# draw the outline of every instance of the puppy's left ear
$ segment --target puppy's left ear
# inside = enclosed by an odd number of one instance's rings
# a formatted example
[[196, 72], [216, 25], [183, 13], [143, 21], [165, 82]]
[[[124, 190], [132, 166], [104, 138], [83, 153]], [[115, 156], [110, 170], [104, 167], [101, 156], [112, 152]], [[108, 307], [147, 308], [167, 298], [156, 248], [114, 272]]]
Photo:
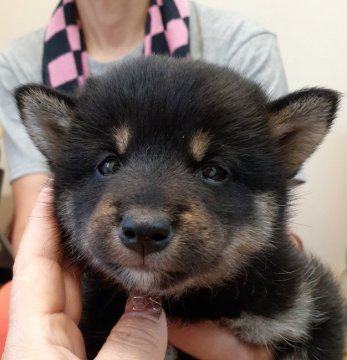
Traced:
[[303, 163], [315, 150], [327, 133], [336, 115], [340, 96], [336, 91], [319, 88], [313, 88], [296, 92], [288, 95], [268, 104], [267, 109], [270, 116], [270, 125], [272, 132], [280, 147], [280, 153], [286, 174], [288, 178], [293, 177], [298, 171]]
[[50, 165], [54, 164], [56, 155], [61, 143], [69, 128], [74, 114], [75, 100], [72, 98], [40, 85], [27, 85], [16, 89], [15, 95], [21, 118], [22, 121], [34, 143], [48, 160]]

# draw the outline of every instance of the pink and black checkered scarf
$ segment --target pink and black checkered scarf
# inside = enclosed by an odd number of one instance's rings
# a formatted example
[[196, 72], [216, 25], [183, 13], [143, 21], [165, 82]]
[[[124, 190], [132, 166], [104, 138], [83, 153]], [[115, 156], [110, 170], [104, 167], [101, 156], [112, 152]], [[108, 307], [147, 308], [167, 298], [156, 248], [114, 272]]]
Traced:
[[[54, 12], [45, 34], [45, 39], [43, 55], [43, 80], [44, 84], [55, 89], [67, 92], [71, 92], [83, 83], [89, 75], [89, 66], [87, 53], [82, 29], [79, 24], [77, 9], [74, 0], [61, 0], [59, 4]], [[189, 9], [187, 0], [151, 0], [145, 25], [145, 33], [143, 53], [146, 56], [153, 54], [167, 54], [173, 56], [184, 57], [189, 55]]]

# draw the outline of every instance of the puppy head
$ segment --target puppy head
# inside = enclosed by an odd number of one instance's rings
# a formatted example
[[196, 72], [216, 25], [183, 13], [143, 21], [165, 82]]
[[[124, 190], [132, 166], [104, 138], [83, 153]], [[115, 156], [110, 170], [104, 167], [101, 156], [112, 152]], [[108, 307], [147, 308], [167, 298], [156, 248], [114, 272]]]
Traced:
[[235, 275], [253, 256], [273, 245], [279, 229], [284, 229], [287, 183], [324, 138], [335, 115], [339, 96], [331, 90], [309, 89], [292, 94], [270, 103], [261, 89], [228, 69], [197, 62], [158, 57], [138, 59], [116, 68], [104, 76], [89, 80], [80, 94], [75, 97], [69, 97], [35, 84], [17, 89], [16, 96], [23, 122], [36, 145], [47, 158], [55, 179], [55, 207], [67, 256], [90, 267], [112, 281], [120, 283], [126, 288], [158, 295], [178, 294], [192, 287], [211, 286]]

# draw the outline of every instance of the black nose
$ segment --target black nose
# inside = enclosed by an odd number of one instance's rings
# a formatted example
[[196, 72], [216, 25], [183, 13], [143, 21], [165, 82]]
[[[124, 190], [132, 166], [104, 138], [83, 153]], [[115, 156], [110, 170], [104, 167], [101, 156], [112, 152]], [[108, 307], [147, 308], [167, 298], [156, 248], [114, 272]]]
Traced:
[[121, 224], [120, 237], [124, 245], [130, 249], [145, 255], [163, 250], [167, 246], [171, 239], [172, 235], [172, 228], [170, 223], [165, 217], [157, 217], [142, 219], [138, 219], [135, 217], [127, 216], [123, 218]]

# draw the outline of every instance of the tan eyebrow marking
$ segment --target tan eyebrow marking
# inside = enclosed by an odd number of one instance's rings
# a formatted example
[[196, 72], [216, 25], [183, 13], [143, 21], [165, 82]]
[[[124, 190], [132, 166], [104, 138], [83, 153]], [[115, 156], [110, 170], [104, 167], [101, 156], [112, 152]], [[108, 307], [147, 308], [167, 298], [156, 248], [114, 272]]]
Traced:
[[117, 149], [120, 154], [124, 154], [128, 146], [130, 138], [130, 132], [128, 127], [126, 126], [122, 126], [114, 129], [113, 132], [116, 143], [116, 145]]
[[193, 157], [196, 161], [201, 161], [203, 158], [207, 150], [210, 143], [211, 137], [207, 132], [203, 132], [202, 130], [198, 130], [191, 138], [190, 143], [190, 150]]

